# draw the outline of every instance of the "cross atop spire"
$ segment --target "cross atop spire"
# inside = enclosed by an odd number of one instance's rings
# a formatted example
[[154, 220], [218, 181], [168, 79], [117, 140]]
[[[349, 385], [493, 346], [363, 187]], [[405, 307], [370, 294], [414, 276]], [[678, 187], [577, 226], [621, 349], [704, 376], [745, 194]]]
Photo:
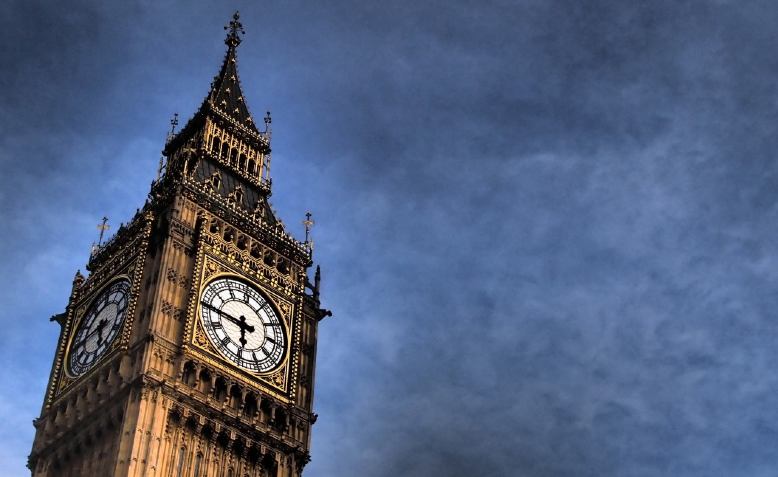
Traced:
[[241, 42], [240, 34], [245, 34], [242, 25], [239, 20], [239, 12], [236, 10], [232, 17], [232, 19], [227, 26], [224, 27], [225, 30], [228, 30], [228, 34], [224, 42], [229, 46], [233, 48], [238, 46]]

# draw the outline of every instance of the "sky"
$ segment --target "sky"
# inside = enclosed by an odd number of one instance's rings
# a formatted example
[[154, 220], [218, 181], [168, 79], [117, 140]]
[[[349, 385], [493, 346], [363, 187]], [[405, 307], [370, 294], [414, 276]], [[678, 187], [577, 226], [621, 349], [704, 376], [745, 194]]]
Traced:
[[238, 53], [242, 91], [256, 120], [273, 111], [273, 207], [299, 239], [306, 210], [313, 212], [314, 259], [322, 268], [322, 301], [335, 314], [320, 324], [312, 456], [304, 476], [527, 476], [531, 477], [778, 476], [778, 143], [778, 4], [770, 1], [406, 1], [71, 1], [9, 0], [0, 15], [0, 326], [0, 475], [23, 476], [59, 332], [48, 318], [64, 309], [75, 269], [83, 269], [101, 217], [107, 214], [114, 229], [144, 203], [172, 113], [189, 118], [202, 101], [225, 53], [223, 26], [237, 8], [246, 32]]

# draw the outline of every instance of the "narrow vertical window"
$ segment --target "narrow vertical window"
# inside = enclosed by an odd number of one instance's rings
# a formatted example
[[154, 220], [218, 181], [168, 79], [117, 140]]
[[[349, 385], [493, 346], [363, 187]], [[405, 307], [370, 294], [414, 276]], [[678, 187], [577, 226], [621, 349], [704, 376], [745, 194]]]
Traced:
[[225, 141], [223, 144], [222, 142], [222, 147], [220, 157], [225, 163], [228, 159], [229, 153], [229, 145]]
[[196, 455], [194, 467], [193, 477], [200, 477], [200, 466], [202, 458], [202, 453], [199, 453]]
[[185, 453], [186, 449], [182, 446], [179, 451], [178, 463], [176, 477], [182, 477], [183, 475], [183, 470], [185, 457]]

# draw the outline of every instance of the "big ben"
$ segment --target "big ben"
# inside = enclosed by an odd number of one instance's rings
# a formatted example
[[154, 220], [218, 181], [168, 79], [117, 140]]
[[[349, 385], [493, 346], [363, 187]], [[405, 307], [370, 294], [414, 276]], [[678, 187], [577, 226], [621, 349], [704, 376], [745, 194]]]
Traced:
[[165, 160], [144, 204], [107, 242], [99, 244], [90, 255], [86, 276], [77, 271], [66, 311], [51, 318], [62, 327], [28, 465], [34, 476], [299, 477], [310, 457], [311, 428], [317, 418], [312, 409], [318, 322], [331, 313], [319, 306], [320, 274], [318, 266], [309, 280], [313, 260], [311, 240], [298, 241], [288, 233], [267, 200], [271, 194], [270, 113], [258, 125], [249, 111], [238, 80], [237, 53], [243, 31], [237, 12], [227, 26], [225, 58], [201, 106], [179, 131], [170, 135], [163, 152]]

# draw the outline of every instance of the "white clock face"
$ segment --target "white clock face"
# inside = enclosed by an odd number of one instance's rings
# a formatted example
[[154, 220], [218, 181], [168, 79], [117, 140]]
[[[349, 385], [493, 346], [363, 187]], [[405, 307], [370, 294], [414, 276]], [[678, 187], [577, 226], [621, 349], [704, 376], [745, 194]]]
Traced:
[[231, 278], [220, 278], [209, 283], [203, 291], [200, 304], [200, 314], [202, 323], [211, 342], [221, 354], [239, 367], [256, 372], [265, 372], [273, 370], [281, 364], [286, 350], [285, 330], [275, 310], [264, 296], [255, 288], [241, 281]]
[[113, 342], [119, 334], [125, 319], [129, 298], [130, 284], [129, 280], [123, 279], [115, 282], [103, 290], [97, 298], [93, 300], [78, 327], [70, 347], [68, 363], [70, 374], [74, 376], [80, 376], [90, 369], [109, 349]]

